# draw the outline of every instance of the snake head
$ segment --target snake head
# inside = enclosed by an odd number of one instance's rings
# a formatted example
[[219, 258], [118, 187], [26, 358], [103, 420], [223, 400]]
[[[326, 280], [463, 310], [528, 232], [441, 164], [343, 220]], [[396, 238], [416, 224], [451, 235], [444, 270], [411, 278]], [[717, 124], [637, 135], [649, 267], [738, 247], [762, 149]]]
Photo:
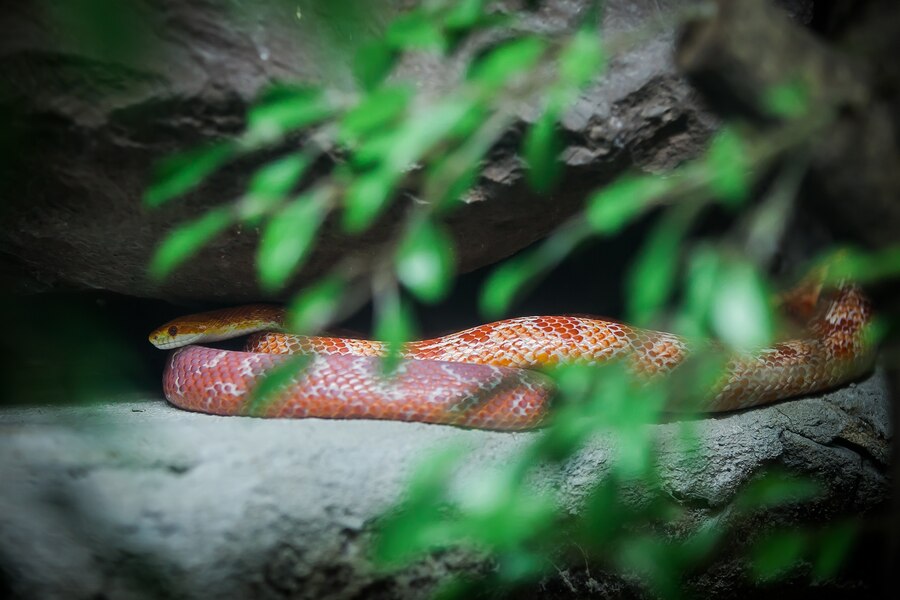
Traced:
[[150, 333], [149, 338], [150, 343], [160, 349], [170, 349], [184, 346], [207, 339], [205, 325], [201, 322], [196, 322], [186, 323], [183, 318], [167, 323], [159, 327]]
[[149, 341], [159, 349], [172, 349], [192, 344], [224, 340], [255, 332], [281, 328], [285, 310], [278, 306], [260, 304], [228, 308], [183, 316], [168, 322], [152, 331], [149, 336]]

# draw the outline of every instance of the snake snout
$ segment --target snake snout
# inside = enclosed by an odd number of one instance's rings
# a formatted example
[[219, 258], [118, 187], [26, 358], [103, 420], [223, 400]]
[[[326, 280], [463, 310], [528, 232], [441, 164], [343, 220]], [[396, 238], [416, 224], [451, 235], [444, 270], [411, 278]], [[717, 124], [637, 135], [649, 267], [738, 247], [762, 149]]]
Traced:
[[170, 349], [185, 346], [190, 344], [202, 337], [202, 333], [181, 331], [175, 326], [162, 326], [151, 333], [148, 337], [151, 344], [160, 349]]

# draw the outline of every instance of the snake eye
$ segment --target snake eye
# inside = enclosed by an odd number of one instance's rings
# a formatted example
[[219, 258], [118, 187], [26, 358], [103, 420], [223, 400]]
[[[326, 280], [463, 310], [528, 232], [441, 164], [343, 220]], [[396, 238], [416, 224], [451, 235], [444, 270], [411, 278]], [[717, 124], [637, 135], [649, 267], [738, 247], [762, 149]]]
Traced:
[[173, 337], [177, 335], [178, 331], [178, 327], [173, 325], [168, 328], [168, 334]]

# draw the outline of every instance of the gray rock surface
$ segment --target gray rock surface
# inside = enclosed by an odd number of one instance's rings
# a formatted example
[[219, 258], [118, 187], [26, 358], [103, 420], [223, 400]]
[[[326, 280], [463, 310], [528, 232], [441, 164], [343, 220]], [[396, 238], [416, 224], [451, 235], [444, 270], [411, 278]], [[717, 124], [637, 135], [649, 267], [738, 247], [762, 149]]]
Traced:
[[[426, 598], [445, 575], [483, 568], [476, 559], [444, 553], [398, 573], [375, 572], [366, 554], [373, 520], [401, 498], [408, 476], [426, 454], [452, 443], [465, 443], [474, 449], [469, 465], [459, 476], [461, 485], [484, 465], [497, 465], [529, 444], [539, 433], [511, 434], [471, 431], [449, 427], [383, 422], [222, 418], [188, 413], [169, 407], [160, 398], [132, 397], [89, 406], [6, 408], [0, 411], [0, 583], [21, 598]], [[826, 491], [812, 506], [767, 512], [735, 533], [735, 541], [750, 539], [760, 523], [796, 524], [842, 514], [861, 514], [878, 507], [888, 497], [889, 405], [881, 374], [831, 393], [695, 422], [701, 442], [700, 461], [679, 452], [680, 423], [647, 424], [660, 443], [662, 488], [686, 507], [697, 523], [731, 524], [730, 502], [739, 486], [766, 467], [781, 466], [816, 477]], [[601, 432], [579, 456], [558, 469], [544, 473], [536, 485], [556, 490], [565, 509], [576, 512], [589, 487], [607, 470], [616, 447], [607, 434]], [[726, 554], [691, 581], [700, 597], [733, 597], [747, 588], [739, 557]], [[635, 585], [596, 573], [585, 580], [567, 578], [564, 593], [551, 595], [552, 581], [528, 593], [527, 597], [594, 597], [598, 588], [636, 593]], [[841, 579], [834, 586], [865, 591], [863, 582]]]
[[[156, 159], [239, 131], [248, 103], [272, 80], [323, 81], [340, 88], [350, 81], [348, 46], [378, 30], [405, 1], [384, 0], [374, 9], [328, 19], [327, 13], [352, 3], [208, 1], [146, 0], [128, 5], [138, 7], [119, 33], [134, 43], [131, 51], [112, 52], [60, 21], [40, 3], [5, 3], [0, 10], [0, 103], [14, 126], [0, 140], [9, 157], [0, 167], [9, 191], [4, 200], [0, 249], [43, 284], [108, 290], [132, 295], [177, 300], [237, 302], [260, 298], [254, 268], [257, 227], [238, 227], [224, 235], [160, 286], [145, 276], [151, 253], [172, 227], [240, 194], [255, 165], [245, 162], [228, 168], [183, 201], [157, 211], [146, 211], [140, 200]], [[587, 92], [563, 123], [567, 140], [565, 184], [557, 193], [539, 197], [528, 190], [515, 152], [523, 126], [499, 144], [479, 188], [448, 222], [457, 243], [458, 267], [463, 273], [507, 256], [547, 234], [579, 208], [587, 192], [632, 167], [660, 171], [696, 154], [715, 124], [672, 65], [673, 30], [670, 26], [613, 60], [605, 80]], [[368, 260], [395, 233], [406, 199], [365, 236], [347, 237], [333, 220], [327, 221], [308, 266], [294, 283], [299, 285], [324, 273], [341, 258]], [[618, 0], [606, 2], [604, 32], [609, 36], [636, 30], [685, 3], [662, 0]], [[573, 27], [589, 2], [585, 0], [545, 2], [537, 13], [523, 13], [523, 27], [553, 34]], [[434, 95], [461, 73], [461, 58], [445, 64], [423, 55], [404, 64], [403, 75]], [[520, 109], [523, 123], [535, 117], [535, 106]], [[33, 290], [34, 281], [25, 281], [19, 287]]]

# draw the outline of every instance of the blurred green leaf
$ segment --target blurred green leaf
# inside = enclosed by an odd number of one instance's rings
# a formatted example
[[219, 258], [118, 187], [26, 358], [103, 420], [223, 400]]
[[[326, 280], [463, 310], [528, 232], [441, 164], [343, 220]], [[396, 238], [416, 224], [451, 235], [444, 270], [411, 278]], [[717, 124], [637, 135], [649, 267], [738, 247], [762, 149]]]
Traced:
[[463, 136], [480, 123], [479, 116], [483, 114], [477, 103], [467, 98], [452, 97], [441, 102], [428, 111], [419, 113], [407, 121], [405, 126], [397, 131], [392, 143], [386, 150], [382, 163], [384, 167], [398, 173], [405, 172], [414, 166], [429, 150], [449, 136]]
[[282, 362], [273, 368], [267, 370], [265, 374], [251, 390], [241, 408], [241, 414], [249, 416], [265, 416], [270, 405], [278, 399], [279, 393], [284, 392], [288, 386], [292, 385], [301, 378], [303, 372], [312, 359], [312, 355], [297, 354], [286, 356]]
[[546, 569], [546, 560], [540, 552], [526, 550], [523, 544], [500, 555], [498, 562], [498, 568], [500, 579], [510, 585], [536, 577]]
[[577, 222], [561, 228], [534, 249], [507, 261], [494, 270], [483, 286], [479, 301], [480, 311], [488, 318], [496, 318], [506, 312], [516, 298], [531, 284], [562, 261], [587, 237], [589, 230], [582, 222]]
[[403, 50], [420, 49], [442, 51], [446, 45], [446, 40], [442, 31], [433, 18], [422, 10], [413, 10], [399, 17], [392, 22], [386, 33], [386, 41], [395, 48]]
[[664, 194], [672, 187], [672, 180], [667, 180], [658, 176], [649, 175], [645, 176], [626, 176], [618, 179], [592, 195], [588, 202], [586, 214], [588, 221], [595, 232], [605, 234], [615, 233], [648, 209]]
[[445, 296], [451, 285], [454, 264], [452, 240], [441, 228], [432, 222], [427, 220], [419, 223], [408, 233], [398, 248], [396, 268], [397, 275], [401, 282], [421, 300], [427, 302], [435, 302]]
[[712, 327], [717, 337], [733, 348], [752, 349], [768, 345], [774, 337], [774, 322], [769, 303], [770, 294], [762, 279], [751, 265], [742, 261], [728, 261], [720, 271], [712, 306], [711, 321]]
[[852, 547], [858, 528], [854, 523], [848, 521], [832, 525], [820, 535], [815, 546], [815, 555], [813, 565], [813, 576], [816, 581], [823, 581], [835, 576]]
[[355, 55], [353, 63], [354, 75], [364, 89], [368, 91], [374, 90], [387, 76], [393, 68], [400, 54], [382, 40], [364, 44]]
[[[467, 129], [471, 126], [471, 132], [467, 131], [457, 133], [463, 140], [456, 148], [434, 159], [427, 171], [423, 187], [423, 200], [432, 204], [437, 214], [454, 208], [456, 204], [477, 181], [481, 171], [481, 162], [506, 129], [512, 117], [505, 115], [486, 116], [481, 111], [473, 110], [469, 119], [465, 119], [456, 129]], [[466, 121], [476, 121], [472, 126]]]
[[295, 297], [289, 305], [286, 319], [288, 327], [291, 331], [303, 334], [318, 332], [330, 323], [338, 312], [344, 292], [345, 284], [341, 279], [330, 276], [305, 289], [302, 293]]
[[252, 107], [248, 114], [245, 142], [251, 146], [278, 141], [287, 133], [312, 125], [329, 117], [335, 113], [335, 108], [322, 89], [313, 87], [297, 87], [279, 86], [268, 91], [259, 102]]
[[180, 153], [169, 157], [161, 161], [155, 169], [152, 183], [145, 193], [144, 202], [150, 206], [158, 206], [193, 189], [234, 155], [234, 145], [228, 141]]
[[797, 475], [778, 470], [770, 470], [746, 485], [740, 492], [734, 502], [735, 507], [742, 511], [750, 511], [761, 510], [791, 503], [802, 503], [813, 499], [823, 491], [821, 485], [807, 477]]
[[746, 148], [743, 140], [736, 130], [730, 127], [724, 127], [713, 139], [706, 156], [706, 162], [709, 172], [711, 189], [722, 199], [732, 204], [740, 203], [748, 196], [750, 189], [750, 172]]
[[396, 172], [383, 168], [359, 176], [352, 182], [345, 196], [345, 206], [342, 223], [345, 230], [352, 233], [357, 233], [369, 227], [385, 208], [391, 199], [397, 176]]
[[606, 60], [602, 45], [599, 31], [593, 26], [579, 28], [559, 57], [559, 70], [560, 82], [564, 85], [576, 90], [581, 88], [587, 84], [602, 71]]
[[528, 166], [527, 178], [532, 188], [539, 193], [546, 193], [553, 188], [562, 173], [562, 165], [559, 160], [559, 156], [562, 150], [562, 143], [556, 129], [557, 114], [553, 111], [546, 111], [530, 128], [523, 142], [523, 155]]
[[505, 313], [516, 298], [537, 272], [536, 265], [523, 258], [515, 258], [507, 261], [494, 270], [483, 287], [480, 299], [480, 308], [482, 313], [489, 318], [496, 318]]
[[268, 163], [257, 170], [248, 185], [248, 191], [237, 205], [238, 213], [241, 220], [247, 223], [256, 224], [261, 218], [277, 209], [296, 185], [307, 168], [309, 163], [308, 159], [301, 155], [289, 155]]
[[752, 558], [752, 569], [758, 580], [769, 581], [783, 575], [797, 565], [801, 559], [808, 542], [806, 535], [798, 531], [785, 531], [767, 534], [755, 543], [751, 552]]
[[710, 247], [702, 245], [691, 251], [686, 280], [685, 299], [684, 305], [685, 313], [679, 323], [679, 331], [686, 336], [694, 338], [704, 338], [710, 336], [709, 326], [710, 318], [720, 276], [721, 262], [719, 255]]
[[374, 334], [376, 339], [382, 340], [387, 344], [388, 352], [382, 362], [383, 369], [389, 373], [395, 369], [399, 362], [400, 354], [404, 344], [414, 338], [416, 329], [412, 312], [405, 302], [398, 297], [393, 298], [388, 295], [378, 307]]
[[711, 556], [720, 542], [727, 537], [727, 531], [717, 519], [713, 518], [699, 527], [678, 545], [678, 560], [683, 565], [692, 565], [697, 564]]
[[374, 131], [388, 126], [402, 115], [407, 108], [414, 92], [412, 88], [406, 85], [395, 85], [376, 90], [365, 97], [361, 103], [342, 118], [340, 124], [339, 138], [348, 143], [367, 135]]
[[281, 198], [291, 192], [309, 165], [308, 159], [302, 155], [293, 154], [275, 160], [258, 169], [249, 183], [248, 190], [251, 194], [268, 197], [274, 197]]
[[205, 244], [232, 224], [234, 219], [233, 214], [228, 208], [221, 207], [212, 209], [198, 219], [180, 226], [171, 232], [155, 253], [149, 269], [152, 278], [159, 280], [166, 276], [181, 263], [195, 253]]
[[479, 168], [479, 159], [469, 161], [467, 156], [456, 153], [452, 153], [442, 158], [439, 158], [433, 163], [426, 176], [423, 194], [426, 200], [435, 203], [437, 210], [448, 209], [466, 193], [476, 182], [480, 173]]
[[765, 108], [774, 116], [791, 119], [802, 116], [809, 111], [809, 95], [807, 87], [801, 83], [789, 83], [772, 87], [766, 91], [763, 99]]
[[280, 290], [291, 275], [301, 264], [310, 251], [318, 229], [327, 213], [327, 208], [321, 195], [307, 193], [298, 197], [271, 218], [264, 229], [259, 243], [257, 261], [260, 283], [268, 291]]
[[454, 29], [467, 29], [475, 26], [481, 21], [484, 14], [484, 8], [485, 0], [458, 0], [455, 2], [451, 3], [449, 11], [444, 15], [443, 23], [447, 28]]
[[543, 55], [546, 49], [546, 43], [536, 36], [525, 36], [502, 43], [478, 60], [470, 67], [467, 76], [470, 81], [476, 81], [491, 90], [503, 87], [510, 80], [534, 68]]
[[636, 572], [641, 574], [657, 594], [669, 598], [677, 596], [680, 573], [675, 565], [676, 555], [664, 540], [651, 535], [633, 535], [621, 541], [620, 547], [615, 554], [616, 560], [621, 567], [627, 572]]
[[374, 555], [377, 562], [383, 565], [398, 566], [415, 558], [423, 552], [447, 545], [457, 539], [458, 529], [443, 509], [445, 493], [464, 454], [462, 447], [452, 446], [431, 456], [417, 468], [408, 486], [408, 495], [401, 509], [380, 522], [374, 546]]
[[491, 518], [497, 511], [507, 509], [514, 496], [518, 491], [520, 481], [515, 471], [511, 469], [502, 469], [498, 470], [485, 470], [467, 479], [465, 492], [460, 496], [459, 507], [463, 513], [471, 517]]
[[675, 282], [680, 252], [687, 225], [684, 218], [674, 210], [661, 219], [649, 236], [630, 271], [626, 282], [629, 320], [639, 325], [646, 325], [654, 315], [658, 314], [670, 298]]
[[826, 283], [839, 285], [844, 283], [848, 280], [860, 283], [872, 282], [900, 276], [900, 245], [894, 245], [878, 251], [868, 252], [847, 248], [841, 248], [828, 254], [821, 259], [817, 261], [823, 271]]
[[[358, 144], [351, 157], [352, 167], [358, 171], [363, 171], [380, 168], [403, 131], [391, 128], [384, 128], [373, 131]], [[347, 171], [347, 180], [351, 180], [358, 175], [357, 173]]]

